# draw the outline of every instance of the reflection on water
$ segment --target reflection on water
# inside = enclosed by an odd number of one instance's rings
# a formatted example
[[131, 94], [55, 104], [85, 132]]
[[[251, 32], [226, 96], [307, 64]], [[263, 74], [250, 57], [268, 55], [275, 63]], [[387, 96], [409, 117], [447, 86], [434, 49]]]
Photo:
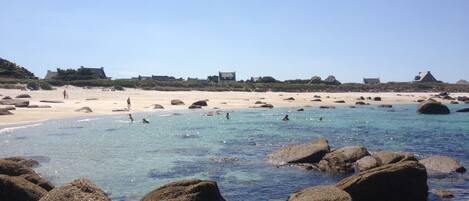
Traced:
[[[313, 171], [306, 171], [288, 167], [277, 168], [266, 163], [265, 158], [267, 154], [285, 144], [306, 142], [321, 137], [326, 137], [332, 146], [357, 145], [366, 146], [370, 151], [387, 150], [398, 150], [414, 152], [420, 157], [435, 154], [449, 155], [458, 159], [465, 165], [469, 167], [469, 115], [456, 113], [445, 116], [428, 116], [415, 114], [415, 105], [399, 105], [393, 107], [393, 112], [372, 106], [352, 108], [342, 107], [330, 110], [322, 110], [315, 108], [305, 108], [305, 112], [297, 112], [293, 109], [262, 109], [236, 110], [231, 112], [231, 120], [226, 120], [224, 115], [208, 117], [199, 112], [182, 112], [175, 115], [164, 113], [140, 113], [134, 115], [135, 123], [129, 123], [126, 115], [95, 118], [47, 121], [33, 127], [27, 126], [0, 129], [0, 156], [34, 156], [43, 164], [37, 168], [38, 172], [59, 185], [80, 177], [86, 177], [91, 179], [108, 192], [113, 200], [137, 200], [143, 195], [156, 187], [173, 180], [188, 178], [205, 178], [217, 181], [224, 197], [228, 200], [285, 200], [290, 193], [313, 185], [334, 183], [345, 176]], [[469, 198], [467, 191], [469, 184], [466, 174], [448, 178], [430, 177], [429, 182], [431, 188], [449, 188], [457, 194], [455, 200], [465, 200]], [[290, 117], [289, 123], [280, 120], [287, 112]], [[152, 123], [145, 126], [139, 122], [144, 117]], [[429, 200], [439, 200], [432, 195]], [[461, 106], [449, 106], [453, 109]]]

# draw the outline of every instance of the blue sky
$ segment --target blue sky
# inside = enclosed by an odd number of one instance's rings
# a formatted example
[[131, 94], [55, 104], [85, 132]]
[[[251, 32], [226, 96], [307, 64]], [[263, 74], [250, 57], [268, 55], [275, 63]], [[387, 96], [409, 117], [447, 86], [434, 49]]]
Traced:
[[38, 76], [43, 77], [47, 69], [84, 66], [97, 67], [103, 66], [109, 76], [117, 78], [135, 76], [139, 74], [172, 75], [179, 77], [204, 77], [221, 71], [237, 71], [239, 79], [245, 79], [251, 76], [270, 75], [280, 79], [309, 78], [316, 74], [322, 77], [332, 74], [344, 82], [360, 82], [363, 77], [379, 77], [385, 81], [409, 81], [420, 71], [431, 70], [437, 78], [446, 82], [454, 82], [462, 78], [469, 80], [469, 0], [355, 0], [293, 1], [275, 0], [264, 1], [258, 0], [198, 0], [188, 1], [178, 0], [154, 1], [82, 0], [78, 1], [56, 0], [0, 0], [0, 56], [28, 68]]

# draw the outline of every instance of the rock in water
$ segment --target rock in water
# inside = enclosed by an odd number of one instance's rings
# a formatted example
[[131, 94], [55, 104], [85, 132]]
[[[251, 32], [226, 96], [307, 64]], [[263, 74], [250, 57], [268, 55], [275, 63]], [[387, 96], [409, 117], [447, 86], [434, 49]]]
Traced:
[[456, 172], [459, 173], [464, 173], [467, 171], [466, 170], [459, 162], [452, 158], [447, 156], [441, 156], [435, 155], [437, 156], [432, 156], [419, 161], [421, 163], [424, 165], [429, 173], [443, 173], [447, 174]]
[[90, 181], [85, 179], [79, 179], [60, 187], [56, 188], [52, 190], [39, 200], [42, 201], [112, 201], [108, 197], [106, 193], [104, 192], [98, 187]]
[[15, 162], [30, 168], [37, 167], [39, 164], [39, 162], [35, 160], [31, 159], [27, 159], [23, 157], [17, 156], [13, 157], [2, 158], [4, 159], [2, 160], [7, 160]]
[[272, 104], [263, 104], [260, 106], [258, 107], [265, 108], [270, 108], [270, 109], [274, 107]]
[[346, 146], [348, 147], [343, 147], [325, 155], [319, 163], [318, 165], [319, 169], [325, 171], [340, 172], [344, 173], [345, 172], [353, 172], [353, 163], [358, 160], [364, 157], [369, 155], [369, 153], [365, 147], [359, 146]]
[[305, 189], [294, 193], [289, 196], [288, 201], [352, 201], [352, 199], [350, 195], [346, 192], [332, 185], [318, 185], [320, 186], [316, 186]]
[[216, 183], [216, 182], [205, 180], [192, 179], [194, 180], [185, 180], [177, 181], [167, 184], [156, 189], [145, 195], [140, 201], [225, 201], [220, 192]]
[[385, 108], [392, 108], [392, 105], [388, 104], [381, 104], [383, 105], [379, 105], [378, 107]]
[[27, 94], [21, 94], [15, 97], [16, 98], [31, 98], [31, 96]]
[[328, 153], [330, 150], [327, 139], [319, 139], [306, 144], [301, 144], [287, 145], [272, 153], [267, 157], [269, 162], [275, 165], [284, 165], [290, 163], [316, 163], [320, 161], [326, 153]]
[[203, 107], [199, 105], [192, 105], [187, 108], [192, 109], [200, 109]]
[[203, 100], [199, 100], [201, 101], [197, 101], [193, 103], [192, 104], [192, 105], [205, 106], [207, 106], [207, 101]]
[[465, 109], [460, 109], [455, 112], [469, 112], [469, 108], [463, 108]]
[[361, 172], [364, 171], [374, 168], [379, 166], [379, 164], [377, 160], [374, 157], [370, 156], [366, 156], [356, 161], [355, 166], [357, 170]]
[[340, 181], [336, 185], [337, 187], [349, 193], [353, 200], [362, 201], [426, 201], [428, 188], [427, 183], [427, 174], [424, 166], [416, 161], [406, 161], [402, 162], [386, 165], [368, 170], [346, 178]]
[[25, 174], [35, 174], [35, 173], [32, 169], [18, 163], [10, 160], [6, 160], [0, 159], [0, 174], [2, 174], [10, 176], [19, 176]]
[[91, 108], [87, 106], [83, 107], [82, 107], [74, 111], [80, 112], [81, 111], [86, 113], [90, 113], [93, 112]]
[[389, 164], [394, 163], [405, 161], [418, 161], [412, 153], [404, 152], [383, 151], [380, 151], [373, 154], [373, 157], [375, 157], [380, 165], [385, 165]]
[[449, 114], [450, 112], [450, 111], [447, 106], [443, 105], [443, 104], [432, 99], [429, 99], [429, 100], [422, 102], [418, 105], [417, 109], [418, 113], [423, 114]]
[[0, 175], [0, 201], [37, 201], [47, 193], [47, 191], [40, 187], [20, 177], [15, 177], [4, 175]]
[[184, 105], [184, 102], [178, 99], [175, 99], [171, 100], [171, 105]]
[[453, 198], [454, 196], [453, 192], [448, 190], [442, 189], [432, 189], [431, 192], [436, 195], [440, 197], [441, 198]]

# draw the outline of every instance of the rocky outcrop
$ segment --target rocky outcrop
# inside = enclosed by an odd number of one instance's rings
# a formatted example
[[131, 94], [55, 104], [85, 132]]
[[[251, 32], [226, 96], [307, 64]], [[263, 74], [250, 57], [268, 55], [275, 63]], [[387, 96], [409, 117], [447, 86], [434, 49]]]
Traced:
[[275, 165], [283, 165], [291, 163], [318, 163], [322, 159], [324, 155], [330, 151], [329, 145], [327, 139], [319, 139], [306, 144], [294, 144], [285, 146], [274, 152], [270, 154], [267, 158], [269, 162]]
[[272, 104], [263, 104], [258, 107], [263, 108], [270, 108], [270, 109], [274, 107]]
[[34, 184], [35, 184], [44, 189], [47, 191], [49, 191], [53, 189], [54, 187], [55, 186], [48, 181], [48, 180], [43, 178], [37, 174], [25, 174], [18, 176], [20, 177]]
[[82, 201], [86, 200], [93, 201], [110, 201], [106, 193], [104, 192], [98, 187], [90, 181], [85, 179], [79, 179], [60, 187], [56, 188], [51, 191], [39, 200], [42, 201]]
[[40, 100], [40, 102], [49, 103], [64, 103], [64, 101], [58, 100]]
[[343, 100], [337, 100], [339, 101], [334, 101], [334, 103], [345, 103], [345, 101]]
[[153, 107], [153, 109], [164, 109], [164, 107], [162, 105], [158, 104], [154, 104]]
[[430, 99], [420, 103], [417, 108], [417, 112], [421, 114], [449, 114], [450, 112], [450, 111], [447, 106], [443, 105], [443, 104], [432, 99]]
[[191, 104], [194, 105], [203, 106], [207, 106], [208, 105], [206, 100], [201, 100], [197, 101]]
[[216, 182], [205, 180], [192, 179], [194, 180], [183, 180], [170, 183], [160, 187], [152, 191], [144, 196], [140, 201], [225, 201], [220, 192], [216, 183]]
[[0, 175], [5, 175], [17, 177], [20, 177], [48, 191], [55, 187], [47, 180], [41, 177], [33, 170], [29, 167], [34, 167], [38, 165], [37, 161], [29, 159], [26, 159], [22, 157], [8, 157], [10, 158], [0, 159]]
[[171, 99], [171, 105], [184, 105], [184, 102], [181, 100], [177, 99], [173, 99], [172, 101]]
[[0, 108], [0, 115], [11, 115], [14, 114], [10, 112], [9, 109], [5, 108]]
[[16, 157], [11, 157], [3, 158], [3, 160], [6, 160], [15, 162], [21, 165], [23, 165], [30, 168], [37, 167], [39, 164], [39, 162], [35, 160], [31, 159], [27, 159], [23, 157], [15, 156]]
[[294, 193], [289, 196], [288, 201], [352, 201], [352, 199], [350, 195], [346, 192], [332, 185], [318, 185], [320, 186], [316, 186], [305, 189]]
[[436, 155], [437, 156], [432, 156], [419, 161], [421, 163], [425, 166], [429, 174], [438, 173], [443, 173], [447, 174], [456, 172], [459, 173], [465, 173], [466, 171], [465, 167], [464, 167], [456, 160], [450, 157], [446, 156], [442, 156]]
[[296, 99], [292, 97], [288, 97], [290, 98], [286, 98], [283, 100], [290, 101], [294, 101]]
[[0, 200], [5, 201], [37, 201], [47, 193], [46, 190], [34, 184], [23, 178], [19, 177], [4, 175], [0, 175]]
[[19, 176], [25, 174], [35, 174], [35, 172], [30, 168], [13, 161], [9, 160], [0, 159], [0, 174], [12, 176]]
[[368, 170], [379, 166], [379, 164], [377, 160], [374, 157], [370, 156], [366, 156], [356, 161], [355, 166], [356, 170], [358, 170], [360, 172]]
[[314, 99], [310, 101], [314, 102], [321, 102], [323, 100], [319, 99]]
[[93, 112], [91, 108], [87, 106], [83, 107], [82, 107], [74, 111], [80, 112], [89, 113]]
[[14, 105], [16, 107], [27, 107], [29, 104], [29, 100], [19, 99], [3, 99], [5, 100], [0, 100], [0, 105]]
[[373, 100], [376, 101], [381, 101], [382, 100], [381, 97], [374, 97]]
[[383, 151], [378, 151], [380, 152], [373, 153], [373, 157], [378, 161], [379, 165], [385, 165], [389, 164], [394, 163], [405, 161], [417, 161], [416, 157], [411, 153], [405, 152], [384, 151]]
[[5, 100], [12, 99], [10, 96], [6, 96], [1, 99], [1, 100]]
[[353, 172], [353, 163], [358, 160], [364, 157], [369, 155], [369, 154], [366, 148], [361, 146], [346, 146], [348, 147], [343, 147], [325, 155], [319, 163], [318, 168], [324, 171], [341, 172]]
[[459, 102], [457, 101], [451, 101], [450, 104], [459, 104]]
[[203, 107], [199, 105], [191, 105], [187, 108], [192, 109], [200, 109]]
[[15, 97], [16, 98], [31, 98], [31, 96], [27, 94], [21, 94]]
[[427, 174], [424, 166], [416, 161], [406, 161], [402, 162], [396, 163], [386, 165], [368, 170], [346, 178], [340, 181], [336, 185], [337, 187], [349, 193], [353, 200], [362, 201], [397, 201], [426, 201], [428, 188], [427, 183]]
[[357, 105], [366, 105], [366, 103], [362, 101], [358, 101], [354, 104]]

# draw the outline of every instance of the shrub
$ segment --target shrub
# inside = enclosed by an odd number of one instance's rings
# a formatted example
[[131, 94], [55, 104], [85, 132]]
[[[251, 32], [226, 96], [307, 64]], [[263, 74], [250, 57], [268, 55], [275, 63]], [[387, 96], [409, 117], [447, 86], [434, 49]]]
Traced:
[[52, 90], [53, 89], [49, 83], [47, 82], [40, 82], [39, 84], [41, 89], [44, 90]]
[[40, 88], [39, 84], [37, 82], [33, 81], [29, 82], [28, 82], [26, 86], [27, 89], [32, 90], [39, 90]]
[[116, 85], [112, 88], [114, 88], [114, 90], [119, 91], [124, 91], [125, 90], [122, 86], [118, 85]]

